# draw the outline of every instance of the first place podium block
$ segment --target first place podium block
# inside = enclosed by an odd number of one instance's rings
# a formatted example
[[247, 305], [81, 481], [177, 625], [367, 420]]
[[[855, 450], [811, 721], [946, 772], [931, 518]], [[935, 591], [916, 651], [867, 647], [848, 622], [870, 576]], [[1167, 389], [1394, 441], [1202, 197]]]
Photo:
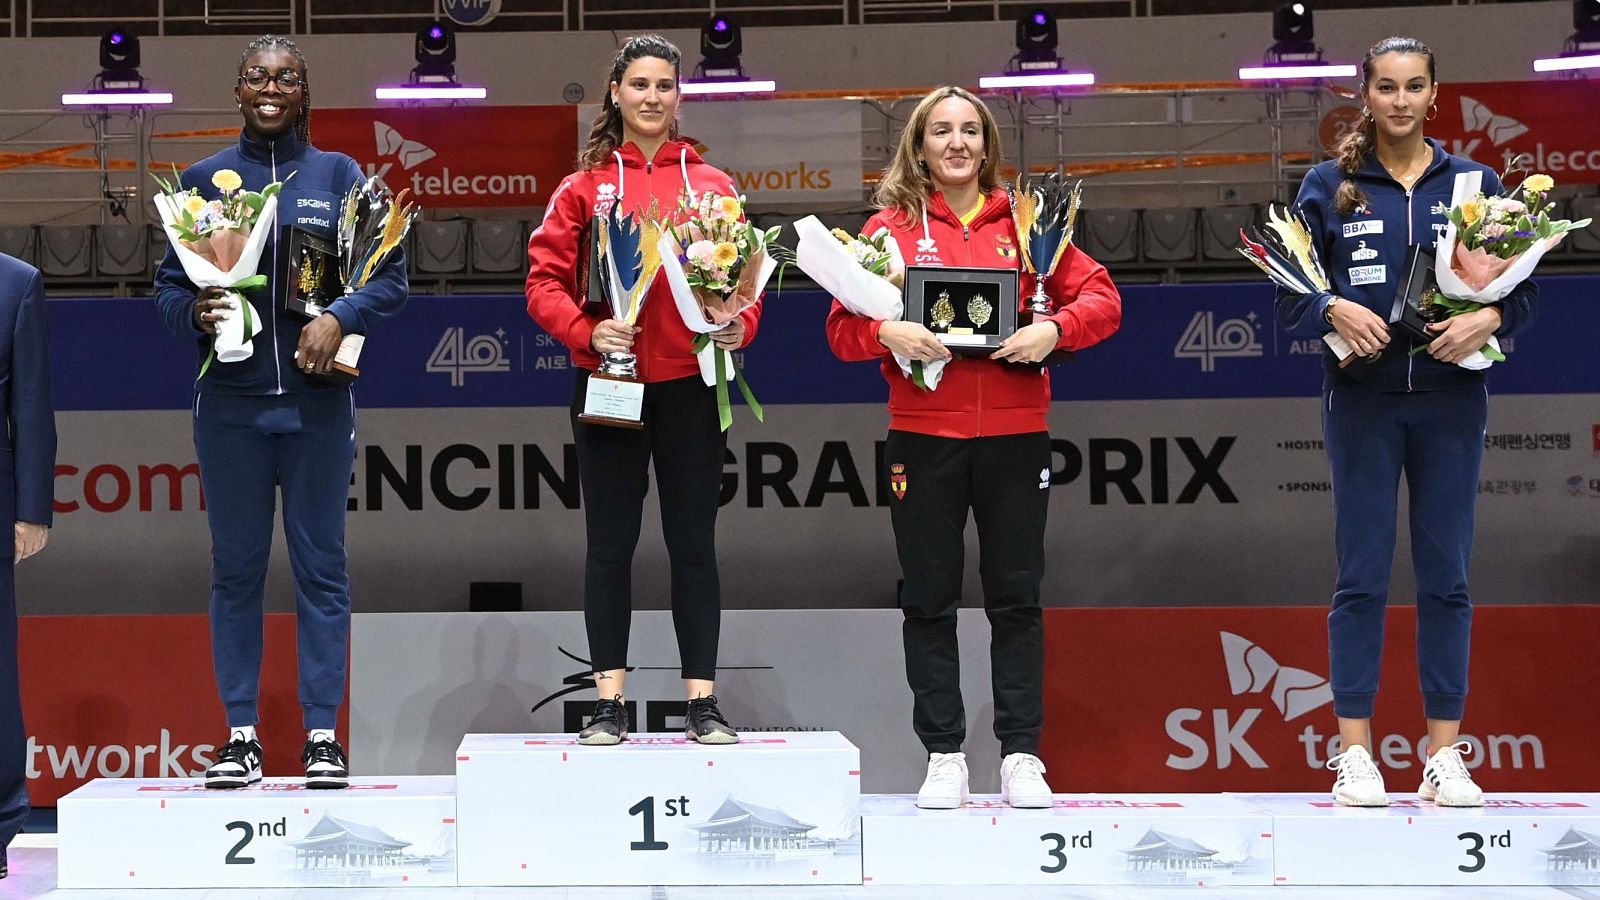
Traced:
[[1057, 794], [1050, 809], [1011, 809], [996, 795], [975, 796], [958, 810], [920, 810], [913, 795], [870, 795], [863, 800], [864, 882], [869, 885], [1033, 884], [1175, 886], [1264, 886], [1272, 884], [1273, 839], [1271, 817], [1237, 800], [1213, 795], [1112, 794], [1096, 795]]
[[301, 778], [275, 778], [241, 790], [208, 790], [195, 779], [97, 779], [58, 800], [59, 886], [64, 889], [195, 888], [357, 887], [455, 886], [456, 806], [452, 777], [356, 778], [344, 790], [306, 790]]
[[1273, 816], [1276, 830], [1276, 883], [1283, 885], [1484, 885], [1489, 886], [1600, 885], [1600, 794], [1490, 794], [1483, 808], [1446, 808], [1419, 800], [1415, 794], [1392, 795], [1387, 808], [1349, 808], [1336, 805], [1325, 793], [1241, 796], [1243, 800]]
[[837, 733], [756, 733], [745, 733], [736, 745], [704, 746], [673, 734], [636, 734], [617, 746], [584, 747], [570, 735], [467, 735], [457, 753], [462, 886], [859, 884], [861, 876], [859, 826], [859, 750]]

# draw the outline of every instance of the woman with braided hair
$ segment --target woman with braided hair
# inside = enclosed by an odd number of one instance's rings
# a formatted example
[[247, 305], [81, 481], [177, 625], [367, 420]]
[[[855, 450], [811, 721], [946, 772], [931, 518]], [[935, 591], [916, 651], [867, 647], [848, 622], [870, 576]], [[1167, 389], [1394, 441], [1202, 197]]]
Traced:
[[[329, 304], [314, 321], [279, 311], [271, 284], [256, 295], [255, 309], [264, 321], [247, 360], [209, 365], [195, 384], [193, 429], [212, 538], [210, 605], [214, 667], [230, 733], [205, 777], [208, 788], [243, 787], [262, 778], [262, 748], [256, 732], [263, 635], [264, 595], [276, 495], [281, 488], [285, 534], [296, 587], [299, 693], [307, 735], [301, 754], [309, 788], [340, 788], [348, 783], [348, 763], [333, 730], [345, 690], [350, 601], [344, 542], [346, 501], [355, 452], [355, 412], [351, 390], [323, 380], [345, 335], [361, 333], [402, 310], [408, 293], [405, 260], [396, 252], [362, 288]], [[282, 181], [276, 221], [257, 224], [271, 230], [257, 271], [271, 280], [278, 271], [277, 228], [290, 223], [332, 240], [342, 198], [364, 175], [351, 157], [318, 150], [310, 144], [310, 88], [305, 57], [292, 41], [269, 34], [249, 44], [241, 59], [234, 93], [244, 124], [237, 143], [187, 168], [179, 182], [209, 200], [219, 196], [212, 177], [230, 169], [246, 191]], [[221, 310], [234, 305], [219, 288], [196, 289], [170, 248], [155, 278], [156, 304], [168, 326], [204, 359]]]
[[1330, 675], [1343, 750], [1327, 763], [1337, 774], [1333, 792], [1338, 804], [1387, 806], [1387, 793], [1371, 753], [1371, 720], [1379, 678], [1390, 570], [1396, 536], [1397, 486], [1403, 472], [1409, 491], [1411, 549], [1417, 585], [1417, 654], [1430, 752], [1418, 793], [1443, 806], [1479, 806], [1484, 800], [1461, 758], [1472, 745], [1457, 742], [1466, 697], [1471, 610], [1467, 581], [1487, 408], [1485, 374], [1458, 365], [1494, 335], [1509, 336], [1530, 324], [1536, 313], [1537, 287], [1526, 281], [1500, 303], [1429, 326], [1435, 337], [1424, 345], [1390, 329], [1387, 319], [1412, 246], [1432, 247], [1445, 229], [1456, 174], [1481, 170], [1487, 195], [1502, 190], [1496, 174], [1468, 158], [1452, 155], [1424, 133], [1425, 121], [1437, 115], [1438, 90], [1433, 52], [1414, 38], [1391, 37], [1372, 47], [1363, 61], [1361, 125], [1344, 139], [1335, 158], [1317, 165], [1305, 176], [1297, 201], [1328, 274], [1332, 291], [1300, 295], [1279, 291], [1278, 320], [1291, 334], [1314, 337], [1336, 332], [1363, 358], [1342, 368], [1332, 352], [1324, 353], [1323, 422], [1332, 475], [1338, 578], [1329, 619]]

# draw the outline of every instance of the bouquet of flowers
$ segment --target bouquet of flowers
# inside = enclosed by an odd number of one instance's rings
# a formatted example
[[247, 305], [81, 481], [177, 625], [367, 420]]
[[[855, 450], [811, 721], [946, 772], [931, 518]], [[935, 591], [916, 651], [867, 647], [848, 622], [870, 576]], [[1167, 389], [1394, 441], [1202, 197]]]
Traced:
[[[897, 244], [885, 227], [872, 234], [853, 237], [839, 229], [829, 230], [816, 216], [807, 216], [794, 224], [799, 239], [796, 251], [797, 266], [854, 314], [881, 321], [897, 321], [904, 316], [902, 289], [905, 266]], [[896, 355], [895, 359], [903, 373], [924, 389], [936, 390], [947, 360], [919, 361]]]
[[277, 198], [283, 182], [273, 182], [258, 192], [243, 190], [240, 176], [231, 169], [219, 169], [210, 180], [221, 193], [218, 199], [205, 200], [196, 188], [183, 189], [175, 171], [172, 183], [155, 176], [161, 189], [154, 198], [166, 234], [187, 276], [198, 287], [224, 287], [235, 308], [222, 310], [209, 354], [199, 373], [202, 378], [213, 360], [225, 363], [247, 360], [253, 352], [251, 339], [263, 329], [258, 312], [240, 292], [266, 287], [267, 278], [255, 273], [275, 216]]
[[[1566, 232], [1586, 228], [1591, 220], [1571, 221], [1551, 218], [1549, 195], [1555, 183], [1548, 175], [1536, 174], [1525, 178], [1519, 188], [1503, 196], [1484, 196], [1481, 171], [1457, 174], [1453, 189], [1452, 205], [1446, 214], [1450, 224], [1436, 246], [1434, 274], [1439, 289], [1430, 295], [1431, 304], [1420, 312], [1433, 321], [1441, 321], [1497, 303], [1530, 276], [1542, 257], [1561, 242]], [[1505, 360], [1493, 335], [1485, 347], [1459, 364], [1472, 370], [1486, 368], [1491, 362]]]
[[721, 426], [724, 431], [731, 425], [732, 417], [727, 385], [731, 376], [758, 420], [764, 421], [764, 413], [728, 351], [717, 352], [711, 341], [710, 333], [721, 330], [757, 301], [786, 252], [774, 242], [779, 228], [758, 229], [745, 220], [744, 198], [708, 193], [699, 196], [687, 195], [680, 201], [681, 225], [664, 224], [658, 246], [662, 271], [666, 276], [684, 324], [697, 335], [691, 348], [698, 356], [704, 382], [716, 387]]

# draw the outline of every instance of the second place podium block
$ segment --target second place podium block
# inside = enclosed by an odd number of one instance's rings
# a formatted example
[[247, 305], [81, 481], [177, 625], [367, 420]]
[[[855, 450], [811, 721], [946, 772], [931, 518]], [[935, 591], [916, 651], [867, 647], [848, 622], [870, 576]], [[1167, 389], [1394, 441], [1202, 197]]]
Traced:
[[744, 733], [737, 745], [703, 746], [676, 734], [635, 734], [618, 746], [584, 747], [568, 734], [467, 735], [458, 748], [456, 765], [460, 836], [460, 882], [461, 886], [799, 884], [859, 884], [861, 877], [859, 749], [837, 733], [755, 733]]

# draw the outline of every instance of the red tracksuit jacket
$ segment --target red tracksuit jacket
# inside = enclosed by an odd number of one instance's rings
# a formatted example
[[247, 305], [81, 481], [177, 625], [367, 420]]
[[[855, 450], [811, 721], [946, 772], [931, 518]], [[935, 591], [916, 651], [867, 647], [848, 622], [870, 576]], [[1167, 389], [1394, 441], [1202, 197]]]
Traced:
[[[602, 306], [586, 310], [574, 297], [581, 236], [594, 215], [605, 213], [618, 201], [641, 218], [653, 199], [658, 203], [660, 216], [680, 222], [679, 200], [688, 186], [699, 195], [709, 191], [725, 195], [737, 195], [729, 175], [705, 163], [690, 144], [670, 140], [648, 161], [633, 142], [624, 143], [613, 156], [621, 160], [568, 175], [551, 195], [542, 223], [529, 240], [530, 269], [525, 286], [528, 313], [541, 327], [568, 346], [575, 366], [595, 371], [600, 361], [589, 342], [595, 325], [612, 314]], [[691, 344], [695, 336], [683, 324], [664, 276], [658, 276], [646, 297], [637, 325], [642, 329], [633, 342], [641, 381], [664, 381], [700, 374]], [[745, 346], [755, 338], [760, 315], [760, 302], [740, 314], [746, 329]]]
[[[1046, 368], [957, 356], [947, 365], [936, 391], [924, 391], [905, 376], [877, 336], [882, 322], [855, 315], [835, 299], [826, 322], [828, 341], [835, 354], [844, 361], [882, 360], [883, 373], [890, 386], [891, 429], [952, 438], [967, 438], [1045, 431], [1051, 384]], [[879, 211], [863, 228], [868, 235], [887, 225], [907, 264], [997, 268], [1020, 266], [1017, 235], [1006, 191], [991, 192], [978, 216], [965, 227], [938, 192], [928, 200], [926, 219], [909, 219], [894, 210]], [[1057, 349], [1082, 350], [1112, 335], [1120, 325], [1121, 299], [1105, 268], [1071, 245], [1047, 282], [1047, 290], [1058, 309], [1049, 318], [1062, 327]], [[1034, 276], [1021, 274], [1019, 306], [1034, 292]]]

